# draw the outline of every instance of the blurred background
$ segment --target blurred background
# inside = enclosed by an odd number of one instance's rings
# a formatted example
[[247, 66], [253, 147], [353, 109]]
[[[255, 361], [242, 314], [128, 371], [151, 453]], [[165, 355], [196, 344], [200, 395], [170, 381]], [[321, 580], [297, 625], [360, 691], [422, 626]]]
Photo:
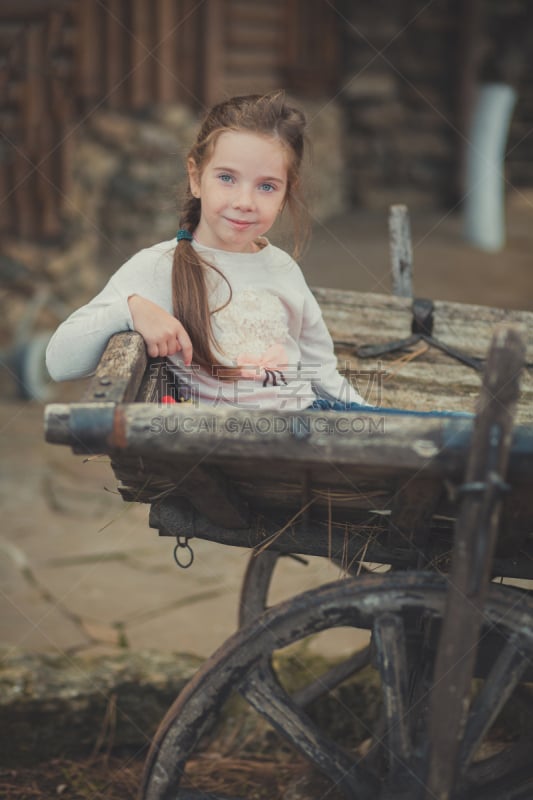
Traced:
[[[186, 155], [204, 108], [230, 95], [283, 88], [306, 112], [313, 154], [306, 175], [314, 231], [301, 263], [310, 284], [376, 292], [390, 291], [387, 218], [390, 204], [406, 203], [411, 215], [416, 295], [522, 309], [533, 307], [533, 4], [525, 0], [374, 0], [370, 4], [328, 0], [2, 0], [0, 7], [0, 363], [2, 370], [0, 401], [1, 492], [5, 523], [0, 539], [3, 604], [1, 641], [24, 650], [99, 651], [108, 646], [185, 647], [206, 656], [234, 627], [233, 611], [221, 613], [222, 596], [233, 609], [244, 556], [212, 554], [202, 542], [191, 577], [177, 579], [169, 548], [148, 532], [145, 508], [126, 509], [114, 492], [108, 464], [83, 462], [42, 441], [42, 401], [48, 398], [75, 400], [82, 385], [50, 387], [42, 358], [48, 335], [66, 315], [96, 293], [114, 270], [140, 248], [174, 236]], [[187, 636], [179, 642], [167, 635], [170, 628]], [[284, 245], [286, 231], [275, 233]], [[480, 167], [474, 156], [485, 153]]]
[[[413, 223], [417, 292], [435, 297], [529, 309], [533, 300], [529, 250], [533, 196], [533, 6], [525, 0], [414, 0], [361, 3], [321, 0], [4, 0], [0, 9], [0, 237], [0, 346], [14, 375], [5, 372], [4, 391], [38, 396], [39, 388], [29, 385], [45, 343], [45, 332], [98, 291], [112, 271], [142, 246], [173, 237], [185, 158], [201, 114], [212, 102], [236, 94], [284, 88], [306, 111], [312, 152], [307, 181], [314, 235], [302, 263], [311, 284], [388, 292], [387, 213], [390, 203], [407, 203]], [[486, 89], [490, 91], [483, 108], [477, 102]]]

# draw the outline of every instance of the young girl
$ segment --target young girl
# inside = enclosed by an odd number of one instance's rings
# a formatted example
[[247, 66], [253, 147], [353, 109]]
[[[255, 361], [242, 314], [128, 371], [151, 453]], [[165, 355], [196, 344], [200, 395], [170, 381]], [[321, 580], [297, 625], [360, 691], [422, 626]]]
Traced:
[[304, 148], [305, 118], [301, 112], [287, 104], [282, 92], [233, 98], [214, 107], [205, 118], [187, 161], [189, 182], [176, 241], [165, 241], [137, 253], [114, 274], [104, 289], [85, 306], [72, 314], [54, 334], [47, 349], [47, 367], [56, 381], [85, 376], [93, 372], [112, 333], [134, 329], [144, 337], [149, 357], [165, 356], [199, 402], [232, 404], [244, 408], [300, 410], [309, 407], [360, 407], [364, 400], [337, 370], [332, 341], [318, 305], [294, 259], [264, 238], [281, 212], [288, 206], [297, 234], [302, 228], [303, 205], [299, 176]]

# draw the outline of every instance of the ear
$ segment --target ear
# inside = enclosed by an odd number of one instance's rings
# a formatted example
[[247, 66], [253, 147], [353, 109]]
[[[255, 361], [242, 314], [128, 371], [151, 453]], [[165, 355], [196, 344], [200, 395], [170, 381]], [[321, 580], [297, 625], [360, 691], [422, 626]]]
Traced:
[[196, 198], [200, 198], [200, 176], [198, 168], [193, 158], [189, 158], [187, 162], [187, 167], [189, 179], [189, 183], [192, 195]]

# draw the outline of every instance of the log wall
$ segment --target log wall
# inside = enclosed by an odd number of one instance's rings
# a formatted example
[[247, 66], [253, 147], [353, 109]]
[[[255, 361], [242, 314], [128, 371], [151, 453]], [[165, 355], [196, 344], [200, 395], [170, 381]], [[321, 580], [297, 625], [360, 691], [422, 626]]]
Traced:
[[[62, 235], [62, 212], [69, 193], [69, 170], [77, 131], [95, 111], [102, 108], [143, 114], [155, 106], [182, 103], [197, 111], [231, 94], [268, 91], [283, 86], [290, 89], [293, 84], [305, 95], [314, 96], [335, 81], [336, 60], [333, 45], [336, 16], [330, 4], [315, 0], [302, 8], [301, 0], [111, 0], [5, 0], [0, 7], [0, 129], [0, 195], [2, 202], [0, 233], [30, 239], [56, 240]], [[303, 52], [314, 68], [301, 74]]]

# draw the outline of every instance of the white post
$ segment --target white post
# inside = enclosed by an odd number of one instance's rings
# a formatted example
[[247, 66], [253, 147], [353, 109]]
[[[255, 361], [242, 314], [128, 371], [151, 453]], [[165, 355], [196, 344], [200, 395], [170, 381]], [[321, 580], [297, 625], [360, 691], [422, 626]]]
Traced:
[[505, 242], [505, 195], [504, 172], [505, 151], [510, 123], [517, 96], [515, 90], [507, 84], [494, 83], [482, 86], [479, 91], [473, 115], [466, 156], [466, 195], [464, 205], [464, 232], [466, 240], [485, 251], [496, 251], [501, 249]]
[[389, 237], [391, 264], [392, 288], [393, 295], [403, 297], [413, 297], [413, 260], [409, 216], [407, 206], [398, 204], [390, 206], [389, 223]]

